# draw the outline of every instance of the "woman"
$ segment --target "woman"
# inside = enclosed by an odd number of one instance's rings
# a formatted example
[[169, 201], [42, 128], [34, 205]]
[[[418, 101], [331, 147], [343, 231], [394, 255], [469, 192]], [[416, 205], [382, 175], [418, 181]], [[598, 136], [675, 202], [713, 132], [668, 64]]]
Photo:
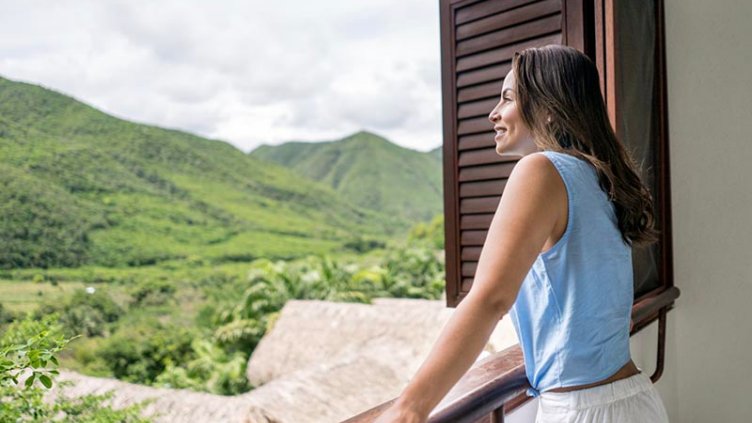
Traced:
[[648, 244], [657, 240], [651, 196], [638, 175], [635, 164], [612, 130], [601, 94], [597, 69], [588, 57], [571, 47], [554, 45], [517, 52], [502, 87], [500, 100], [488, 116], [495, 128], [496, 153], [522, 155], [509, 178], [484, 244], [471, 290], [457, 308], [422, 366], [394, 404], [375, 422], [425, 422], [430, 412], [474, 362], [502, 315], [509, 313], [519, 338], [530, 386], [527, 394], [540, 398], [536, 422], [668, 422], [665, 408], [649, 377], [641, 372], [630, 358], [629, 341], [633, 284], [631, 246]]

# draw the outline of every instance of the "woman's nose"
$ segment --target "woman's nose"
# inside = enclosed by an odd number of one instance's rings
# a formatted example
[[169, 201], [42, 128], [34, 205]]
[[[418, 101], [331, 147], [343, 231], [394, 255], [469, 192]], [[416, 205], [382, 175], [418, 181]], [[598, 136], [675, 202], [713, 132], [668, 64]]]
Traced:
[[498, 115], [497, 110], [495, 107], [490, 113], [488, 117], [489, 121], [493, 123], [495, 123], [496, 120], [498, 120]]

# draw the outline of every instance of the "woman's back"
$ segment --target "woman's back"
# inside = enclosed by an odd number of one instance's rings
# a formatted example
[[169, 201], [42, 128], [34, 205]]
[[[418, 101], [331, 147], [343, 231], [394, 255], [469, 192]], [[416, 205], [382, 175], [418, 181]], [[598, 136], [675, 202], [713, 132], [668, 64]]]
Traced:
[[616, 372], [630, 360], [629, 333], [633, 295], [633, 280], [631, 247], [623, 241], [612, 202], [600, 187], [594, 167], [586, 161], [564, 153], [541, 151], [555, 166], [567, 189], [568, 211], [567, 226], [561, 238], [550, 248], [538, 256], [522, 284], [510, 315], [518, 335], [525, 359], [527, 375], [532, 387], [528, 394], [536, 397], [540, 392], [555, 388], [587, 384], [603, 380]]

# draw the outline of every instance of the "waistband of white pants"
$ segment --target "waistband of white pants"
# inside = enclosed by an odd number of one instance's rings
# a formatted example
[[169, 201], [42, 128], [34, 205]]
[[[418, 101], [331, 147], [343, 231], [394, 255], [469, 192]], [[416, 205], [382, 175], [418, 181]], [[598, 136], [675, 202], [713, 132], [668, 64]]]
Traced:
[[653, 384], [649, 377], [645, 374], [641, 372], [629, 377], [606, 384], [584, 389], [565, 392], [541, 392], [539, 400], [546, 404], [546, 408], [559, 408], [570, 410], [574, 410], [592, 407], [610, 403], [629, 397], [652, 388]]

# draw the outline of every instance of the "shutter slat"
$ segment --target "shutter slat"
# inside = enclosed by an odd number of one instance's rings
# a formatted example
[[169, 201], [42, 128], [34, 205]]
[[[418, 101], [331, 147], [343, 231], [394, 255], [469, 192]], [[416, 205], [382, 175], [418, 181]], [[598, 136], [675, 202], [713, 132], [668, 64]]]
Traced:
[[508, 178], [511, 173], [514, 163], [502, 163], [500, 164], [486, 165], [463, 168], [459, 169], [459, 182], [482, 180]]
[[517, 43], [531, 38], [544, 36], [561, 31], [561, 13], [520, 25], [497, 31], [488, 34], [462, 41], [457, 43], [456, 49], [458, 58], [474, 53], [487, 50], [493, 48], [506, 44]]
[[506, 178], [501, 180], [496, 180], [464, 183], [460, 184], [460, 198], [480, 197], [484, 196], [501, 195], [506, 184]]
[[474, 118], [460, 120], [458, 126], [458, 135], [463, 135], [471, 133], [486, 132], [493, 129], [493, 124], [489, 121], [487, 117], [480, 117]]
[[455, 24], [458, 25], [486, 17], [492, 14], [494, 14], [515, 8], [532, 2], [536, 0], [507, 0], [505, 1], [491, 1], [481, 2], [465, 7], [459, 8], [456, 13], [456, 19]]
[[458, 147], [457, 147], [459, 151], [463, 151], [473, 149], [483, 148], [490, 147], [495, 147], [494, 134], [493, 130], [492, 132], [480, 134], [467, 135], [459, 137]]
[[557, 34], [552, 34], [537, 38], [527, 40], [514, 44], [508, 45], [479, 53], [470, 55], [457, 59], [456, 68], [457, 72], [464, 71], [511, 60], [513, 56], [514, 52], [530, 47], [538, 47], [550, 44], [561, 44], [561, 33]]
[[495, 107], [499, 99], [497, 97], [492, 99], [484, 100], [462, 104], [459, 107], [457, 113], [459, 119], [478, 116], [483, 116], [487, 118], [490, 114], [491, 110]]
[[464, 277], [470, 277], [474, 276], [477, 268], [477, 262], [464, 262], [462, 265], [461, 275]]
[[465, 292], [469, 292], [472, 285], [473, 279], [474, 278], [463, 278], [462, 281], [462, 291]]
[[458, 41], [489, 32], [501, 29], [553, 14], [561, 11], [561, 5], [560, 0], [547, 0], [520, 7], [499, 15], [495, 15], [484, 18], [465, 24], [459, 25], [456, 30], [456, 36]]
[[493, 81], [499, 81], [499, 96], [500, 94], [501, 84], [504, 78], [511, 68], [511, 61], [509, 61], [501, 64], [487, 67], [476, 70], [464, 72], [457, 77], [457, 87], [465, 87], [471, 85]]
[[483, 247], [462, 247], [461, 260], [474, 261], [479, 261], [480, 255]]
[[470, 87], [462, 88], [457, 91], [457, 98], [459, 103], [462, 103], [475, 100], [486, 99], [495, 99], [498, 101], [500, 94], [502, 85], [501, 81], [492, 81], [492, 82], [476, 85]]
[[494, 212], [496, 209], [500, 200], [500, 196], [494, 196], [490, 197], [470, 198], [460, 200], [460, 212], [464, 214], [485, 213]]
[[480, 149], [462, 152], [459, 155], [458, 163], [460, 167], [483, 164], [503, 162], [508, 162], [508, 159], [502, 159], [496, 151], [495, 146], [491, 148]]
[[487, 234], [487, 230], [469, 230], [467, 231], [461, 231], [461, 236], [460, 238], [461, 246], [482, 246], [485, 240]]
[[460, 230], [483, 229], [487, 229], [490, 225], [494, 215], [494, 213], [489, 213], [487, 214], [481, 214], [462, 216], [460, 223]]

